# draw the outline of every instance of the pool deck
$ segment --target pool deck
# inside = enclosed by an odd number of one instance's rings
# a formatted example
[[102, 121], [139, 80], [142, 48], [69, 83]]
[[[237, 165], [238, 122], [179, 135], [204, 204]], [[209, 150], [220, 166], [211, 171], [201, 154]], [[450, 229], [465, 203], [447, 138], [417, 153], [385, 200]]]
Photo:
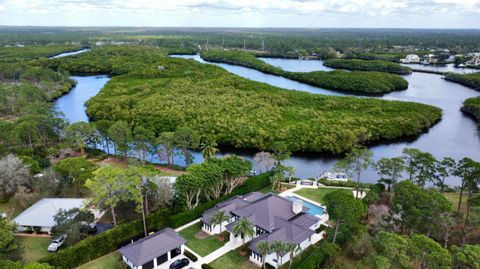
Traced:
[[326, 223], [328, 221], [329, 217], [325, 206], [317, 202], [295, 193], [297, 191], [304, 188], [314, 188], [316, 189], [317, 187], [306, 186], [300, 185], [295, 185], [297, 186], [293, 188], [285, 191], [281, 193], [279, 193], [279, 196], [287, 198], [290, 196], [293, 196], [301, 199], [314, 205], [321, 207], [325, 209], [324, 214], [321, 216], [316, 216], [320, 218], [322, 224], [329, 226], [331, 226]]

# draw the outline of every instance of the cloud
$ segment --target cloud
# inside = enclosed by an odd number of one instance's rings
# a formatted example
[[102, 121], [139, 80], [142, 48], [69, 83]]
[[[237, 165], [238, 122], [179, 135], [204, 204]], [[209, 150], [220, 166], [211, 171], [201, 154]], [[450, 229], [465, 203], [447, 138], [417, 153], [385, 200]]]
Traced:
[[[333, 22], [337, 23], [336, 27], [350, 27], [361, 26], [362, 21], [375, 27], [375, 20], [395, 21], [397, 25], [386, 25], [390, 27], [401, 27], [408, 22], [405, 18], [416, 20], [424, 23], [423, 27], [437, 27], [437, 23], [468, 27], [480, 27], [480, 19], [475, 19], [480, 13], [480, 0], [298, 0], [0, 0], [0, 10], [3, 14], [0, 18], [0, 24], [10, 24], [21, 21], [22, 16], [27, 24], [43, 23], [55, 25], [63, 25], [76, 22], [84, 24], [86, 20], [91, 25], [118, 24], [119, 19], [123, 25], [184, 26], [284, 26], [292, 27], [309, 26], [323, 26]], [[28, 16], [35, 13], [36, 17]], [[458, 18], [462, 21], [452, 21]], [[234, 23], [242, 25], [232, 25]], [[259, 25], [250, 25], [254, 23]]]

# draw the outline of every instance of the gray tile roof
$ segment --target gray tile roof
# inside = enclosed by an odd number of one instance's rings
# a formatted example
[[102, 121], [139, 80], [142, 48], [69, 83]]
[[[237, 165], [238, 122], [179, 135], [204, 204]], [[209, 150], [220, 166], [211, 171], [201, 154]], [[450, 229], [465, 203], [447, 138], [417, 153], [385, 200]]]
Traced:
[[[275, 227], [274, 220], [276, 216], [281, 216], [282, 218], [289, 219], [296, 215], [292, 210], [292, 202], [287, 199], [271, 193], [268, 194], [247, 206], [233, 210], [232, 213], [240, 217], [244, 217], [255, 216], [255, 220], [254, 225], [268, 231], [272, 231]], [[304, 211], [308, 209], [304, 207]]]
[[142, 265], [186, 243], [186, 240], [176, 233], [172, 228], [166, 228], [162, 230], [151, 235], [136, 241], [119, 249], [119, 252], [123, 255], [136, 266]]
[[278, 240], [287, 243], [292, 243], [299, 244], [307, 239], [315, 233], [314, 231], [304, 227], [297, 225], [292, 222], [279, 217], [275, 217], [275, 224], [276, 228], [270, 233], [264, 234], [252, 240], [249, 249], [257, 253], [256, 245], [261, 241], [266, 241], [270, 244]]
[[214, 207], [204, 212], [201, 219], [205, 223], [210, 224], [210, 216], [216, 212], [221, 211], [225, 212], [227, 216], [232, 216], [230, 212], [236, 209], [244, 207], [260, 199], [266, 195], [259, 192], [253, 192], [243, 196], [235, 196], [225, 201], [218, 204]]
[[307, 213], [302, 213], [289, 220], [291, 222], [304, 228], [308, 228], [315, 224], [319, 221], [319, 218]]

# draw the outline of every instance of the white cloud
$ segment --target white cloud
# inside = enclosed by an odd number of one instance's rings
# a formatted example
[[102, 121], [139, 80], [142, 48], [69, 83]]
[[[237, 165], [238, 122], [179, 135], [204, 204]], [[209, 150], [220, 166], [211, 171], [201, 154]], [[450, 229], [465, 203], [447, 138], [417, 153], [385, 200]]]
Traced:
[[[375, 20], [396, 21], [395, 25], [387, 25], [387, 27], [404, 27], [408, 22], [405, 17], [423, 22], [425, 25], [414, 25], [418, 27], [437, 27], [443, 25], [461, 27], [480, 27], [480, 19], [474, 19], [480, 12], [480, 0], [83, 0], [0, 0], [0, 10], [3, 14], [0, 18], [0, 24], [22, 24], [22, 18], [25, 24], [34, 25], [38, 23], [53, 25], [61, 25], [77, 23], [92, 25], [118, 25], [117, 19], [121, 19], [121, 25], [183, 26], [285, 26], [290, 27], [313, 26], [323, 26], [335, 22], [335, 27], [351, 27], [367, 25], [375, 28]], [[447, 22], [455, 18], [460, 21]], [[34, 18], [27, 14], [36, 14]], [[329, 21], [325, 18], [336, 18]], [[242, 25], [232, 25], [233, 22]], [[255, 22], [259, 25], [250, 25]], [[385, 27], [384, 24], [376, 27]]]

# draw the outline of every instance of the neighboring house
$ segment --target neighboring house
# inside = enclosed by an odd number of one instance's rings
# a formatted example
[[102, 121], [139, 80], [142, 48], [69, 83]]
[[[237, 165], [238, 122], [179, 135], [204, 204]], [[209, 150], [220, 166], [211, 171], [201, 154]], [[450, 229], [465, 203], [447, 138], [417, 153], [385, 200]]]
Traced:
[[[43, 198], [24, 211], [13, 220], [18, 225], [17, 229], [19, 232], [32, 231], [32, 230], [49, 233], [55, 224], [54, 216], [61, 210], [69, 210], [75, 208], [84, 208], [86, 205], [86, 199], [68, 198]], [[91, 210], [96, 220], [100, 218], [103, 212], [101, 213], [96, 210]]]
[[[272, 193], [265, 194], [257, 192], [253, 192], [243, 196], [236, 196], [224, 202], [220, 203], [212, 209], [206, 211], [201, 218], [203, 231], [209, 234], [217, 234], [221, 231], [227, 230], [230, 234], [230, 241], [239, 243], [246, 242], [251, 240], [250, 249], [250, 260], [258, 265], [262, 265], [262, 257], [258, 252], [256, 248], [257, 243], [261, 241], [266, 241], [270, 243], [280, 240], [286, 243], [294, 243], [299, 245], [297, 254], [312, 244], [312, 237], [320, 226], [320, 219], [307, 213], [308, 208], [303, 206], [303, 201], [299, 199], [293, 202], [288, 199]], [[248, 237], [243, 240], [243, 235], [238, 235], [233, 232], [233, 228], [241, 218], [245, 218], [249, 220], [254, 227], [254, 234], [253, 238]], [[219, 211], [223, 211], [230, 219], [222, 223], [221, 227], [210, 223], [210, 217]], [[270, 253], [266, 258], [266, 262], [274, 266], [277, 264], [275, 253]], [[289, 260], [290, 253], [283, 253], [282, 258], [279, 262], [280, 266]]]
[[473, 58], [465, 63], [466, 66], [480, 66], [480, 55], [475, 55]]
[[399, 60], [403, 63], [419, 63], [420, 61], [420, 57], [418, 55], [414, 54], [410, 54], [408, 55], [407, 55], [405, 59], [403, 59]]
[[160, 266], [183, 253], [186, 240], [179, 235], [171, 228], [166, 228], [160, 231], [134, 242], [119, 249], [119, 251], [122, 255], [123, 260], [131, 269], [152, 269]]
[[429, 64], [434, 64], [438, 61], [435, 55], [433, 54], [428, 54], [423, 56], [423, 61], [420, 63], [428, 65]]

